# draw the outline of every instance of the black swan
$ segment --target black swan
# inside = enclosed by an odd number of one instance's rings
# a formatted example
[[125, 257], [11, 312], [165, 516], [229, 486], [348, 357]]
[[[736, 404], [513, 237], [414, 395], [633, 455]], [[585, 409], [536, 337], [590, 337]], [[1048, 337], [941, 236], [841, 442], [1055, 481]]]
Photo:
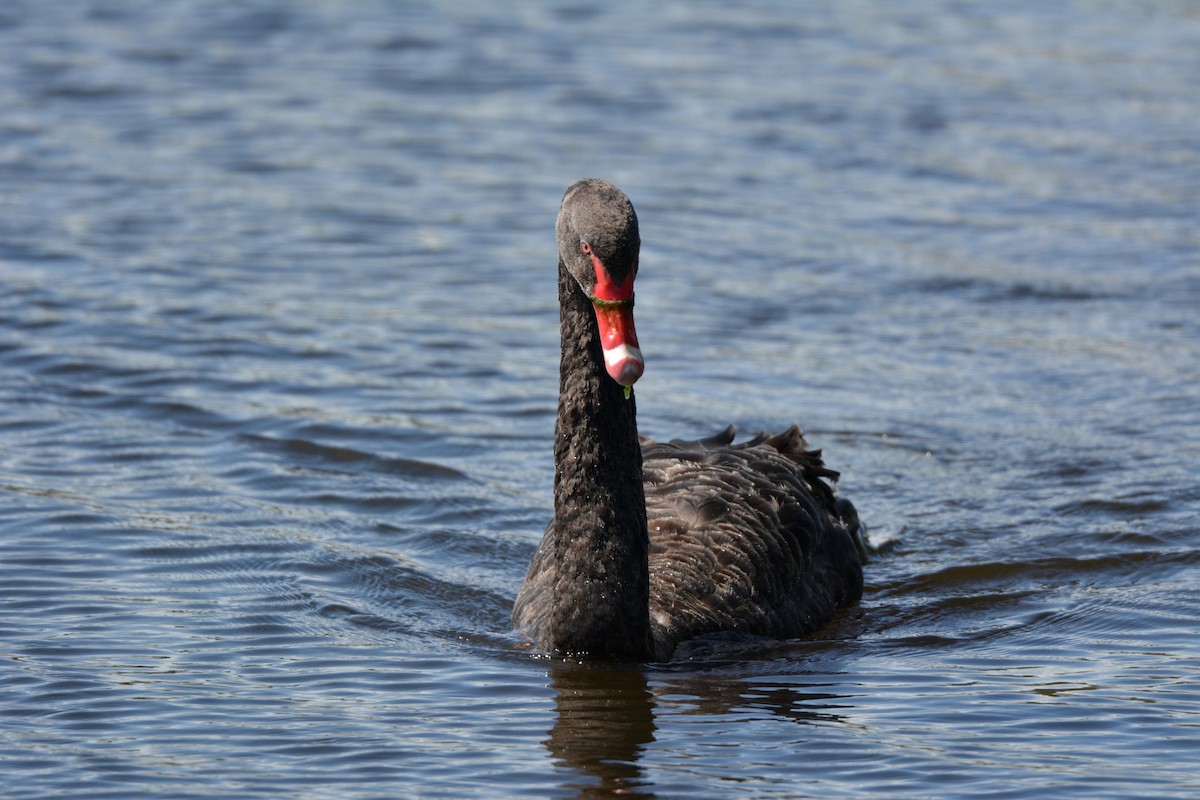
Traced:
[[799, 427], [734, 445], [732, 427], [704, 441], [657, 443], [638, 436], [631, 387], [644, 370], [631, 313], [640, 242], [636, 215], [627, 195], [605, 181], [587, 178], [566, 190], [557, 221], [561, 342], [560, 387], [555, 443], [554, 514], [517, 596], [512, 616], [517, 630], [541, 650], [560, 654], [643, 660], [667, 660], [679, 643], [702, 635], [731, 633], [790, 639], [812, 633], [839, 608], [860, 600], [867, 537], [850, 502], [836, 497], [827, 480], [839, 474], [825, 467], [819, 451], [809, 451]]

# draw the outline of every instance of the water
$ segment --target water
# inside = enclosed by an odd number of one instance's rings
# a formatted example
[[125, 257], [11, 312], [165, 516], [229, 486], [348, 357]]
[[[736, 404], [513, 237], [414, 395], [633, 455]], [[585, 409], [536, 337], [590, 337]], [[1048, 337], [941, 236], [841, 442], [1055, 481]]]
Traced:
[[[1200, 138], [1200, 12], [1189, 2], [1079, 2], [772, 4], [211, 3], [9, 3], [0, 8], [0, 789], [4, 797], [942, 797], [1193, 797], [1200, 793], [1200, 502]], [[552, 221], [564, 187], [587, 174], [613, 179], [637, 204], [644, 238], [638, 324], [648, 371], [637, 387], [643, 432], [666, 438], [803, 423], [888, 553], [869, 566], [865, 599], [812, 640], [684, 651], [673, 663], [640, 667], [560, 664], [533, 657], [510, 632], [510, 603], [549, 514], [557, 352]]]

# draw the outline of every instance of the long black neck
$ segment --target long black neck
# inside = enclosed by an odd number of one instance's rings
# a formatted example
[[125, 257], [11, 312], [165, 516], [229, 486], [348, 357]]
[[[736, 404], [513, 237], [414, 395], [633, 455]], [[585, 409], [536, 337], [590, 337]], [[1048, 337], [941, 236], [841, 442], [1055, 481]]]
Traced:
[[649, 657], [652, 651], [648, 609], [648, 541], [641, 454], [636, 425], [635, 402], [605, 371], [595, 315], [590, 301], [560, 261], [559, 280], [561, 343], [560, 390], [555, 445], [554, 521], [551, 527], [556, 571], [551, 629], [552, 647], [560, 651], [639, 659]]

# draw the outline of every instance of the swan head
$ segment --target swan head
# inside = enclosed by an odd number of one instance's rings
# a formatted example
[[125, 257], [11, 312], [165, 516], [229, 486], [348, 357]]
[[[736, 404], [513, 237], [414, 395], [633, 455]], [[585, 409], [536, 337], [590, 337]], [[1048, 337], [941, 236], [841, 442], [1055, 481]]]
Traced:
[[611, 378], [623, 386], [630, 387], [644, 372], [644, 361], [637, 340], [633, 317], [633, 288], [638, 266], [640, 239], [636, 214], [627, 196], [612, 184], [598, 179], [585, 179], [569, 187], [564, 196], [556, 227], [560, 258], [594, 307], [606, 369]]

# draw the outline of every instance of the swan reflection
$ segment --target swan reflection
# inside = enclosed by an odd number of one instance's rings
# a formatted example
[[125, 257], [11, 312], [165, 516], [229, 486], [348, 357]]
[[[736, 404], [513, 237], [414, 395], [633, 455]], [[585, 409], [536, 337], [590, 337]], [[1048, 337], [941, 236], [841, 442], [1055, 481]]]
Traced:
[[703, 666], [671, 665], [648, 672], [644, 667], [557, 661], [547, 671], [555, 696], [556, 719], [544, 744], [557, 763], [574, 771], [581, 780], [567, 784], [582, 798], [620, 797], [653, 798], [652, 780], [645, 775], [645, 756], [655, 740], [658, 715], [675, 715], [725, 717], [736, 725], [735, 716], [784, 720], [808, 726], [846, 723], [841, 713], [852, 705], [852, 698], [830, 692], [826, 683], [812, 681], [812, 675], [797, 676], [795, 680], [779, 677], [780, 665], [787, 671], [787, 662], [757, 661], [749, 669], [770, 668], [774, 678], [757, 679], [752, 673], [731, 678], [729, 661], [703, 661]]

